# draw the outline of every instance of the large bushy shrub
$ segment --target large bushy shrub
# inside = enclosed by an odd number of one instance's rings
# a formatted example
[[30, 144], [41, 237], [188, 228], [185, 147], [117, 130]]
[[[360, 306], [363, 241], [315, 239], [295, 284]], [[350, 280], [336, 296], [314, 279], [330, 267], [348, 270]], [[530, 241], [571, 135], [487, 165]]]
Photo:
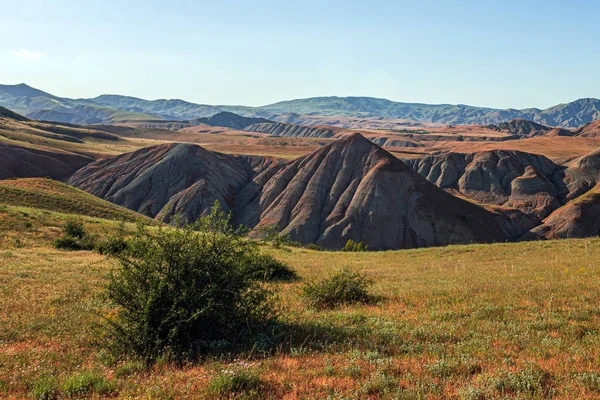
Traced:
[[129, 242], [128, 251], [116, 256], [121, 265], [113, 274], [107, 289], [108, 298], [116, 308], [115, 315], [106, 319], [112, 348], [120, 352], [133, 353], [151, 361], [164, 354], [177, 359], [193, 359], [208, 349], [222, 346], [224, 342], [232, 344], [249, 338], [274, 317], [274, 312], [271, 293], [258, 282], [255, 275], [248, 273], [249, 266], [256, 265], [259, 254], [256, 243], [245, 238], [245, 231], [232, 226], [229, 216], [224, 214], [216, 202], [210, 215], [184, 228], [163, 228], [149, 234], [142, 226]]

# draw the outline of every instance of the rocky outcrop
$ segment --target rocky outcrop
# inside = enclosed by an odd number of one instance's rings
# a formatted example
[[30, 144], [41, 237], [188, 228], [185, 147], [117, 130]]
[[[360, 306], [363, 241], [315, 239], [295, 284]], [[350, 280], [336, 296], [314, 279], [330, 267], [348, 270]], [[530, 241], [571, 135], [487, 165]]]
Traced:
[[0, 179], [15, 178], [40, 177], [46, 177], [59, 180], [66, 178], [85, 165], [93, 161], [91, 157], [71, 153], [46, 151], [19, 146], [6, 145], [0, 144]]
[[238, 196], [237, 213], [240, 223], [259, 229], [265, 226], [274, 226], [302, 243], [316, 243], [329, 248], [339, 248], [349, 239], [365, 243], [372, 249], [408, 248], [459, 243], [504, 241], [508, 238], [499, 216], [476, 205], [453, 196], [432, 185], [413, 171], [404, 163], [357, 133], [322, 148], [312, 154], [287, 163], [275, 170], [268, 170], [259, 175]]
[[193, 144], [165, 144], [110, 158], [97, 161], [78, 171], [69, 179], [68, 183], [111, 202], [139, 212], [150, 217], [158, 217], [168, 221], [176, 214], [180, 214], [185, 221], [193, 221], [208, 211], [215, 201], [219, 201], [225, 211], [233, 211], [236, 195], [256, 174], [278, 163], [273, 159], [241, 157], [211, 152]]
[[541, 225], [533, 229], [529, 238], [534, 239], [551, 239], [578, 238], [594, 236], [600, 236], [600, 186], [595, 186], [592, 190], [566, 204], [552, 213], [549, 217], [545, 219]]
[[495, 150], [468, 154], [454, 153], [428, 156], [422, 159], [407, 161], [411, 166], [429, 181], [444, 189], [454, 189], [463, 195], [480, 203], [515, 208], [540, 220], [562, 204], [568, 197], [569, 190], [565, 181], [565, 168], [556, 164], [544, 156], [516, 151]]
[[227, 127], [233, 129], [242, 130], [249, 125], [267, 123], [271, 123], [273, 122], [263, 118], [251, 118], [245, 117], [229, 112], [221, 112], [209, 117], [195, 119], [189, 122], [194, 125], [201, 124], [212, 126]]
[[357, 133], [324, 147], [309, 155], [284, 163], [257, 157], [237, 157], [210, 152], [198, 146], [187, 144], [163, 145], [95, 162], [74, 174], [69, 183], [107, 200], [153, 217], [168, 219], [179, 212], [189, 221], [203, 215], [217, 199], [226, 211], [231, 211], [237, 222], [252, 228], [255, 235], [265, 226], [274, 226], [302, 243], [317, 243], [328, 248], [340, 248], [349, 239], [365, 243], [373, 250], [417, 247], [461, 243], [506, 241], [514, 237], [510, 223], [502, 216], [445, 192], [423, 178], [401, 161]]
[[543, 135], [550, 131], [553, 128], [525, 119], [517, 118], [506, 122], [499, 123], [497, 126], [499, 130], [507, 132], [522, 137], [533, 137]]
[[261, 123], [248, 126], [243, 131], [252, 132], [259, 132], [272, 135], [292, 137], [317, 138], [328, 138], [333, 137], [335, 133], [331, 127], [305, 126], [283, 123]]

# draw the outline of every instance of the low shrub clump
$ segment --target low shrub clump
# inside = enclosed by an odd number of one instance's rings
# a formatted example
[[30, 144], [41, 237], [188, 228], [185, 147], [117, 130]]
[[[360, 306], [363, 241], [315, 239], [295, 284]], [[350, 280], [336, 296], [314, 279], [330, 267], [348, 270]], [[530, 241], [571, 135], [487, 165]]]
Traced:
[[275, 315], [271, 291], [262, 286], [248, 270], [248, 265], [256, 265], [259, 257], [257, 243], [245, 238], [246, 230], [232, 227], [230, 215], [224, 215], [217, 202], [209, 215], [182, 229], [161, 229], [150, 235], [142, 226], [129, 242], [128, 251], [116, 256], [120, 266], [111, 277], [107, 290], [107, 297], [118, 312], [106, 318], [106, 326], [109, 336], [108, 346], [119, 354], [127, 353], [139, 356], [149, 363], [166, 356], [176, 360], [194, 359], [214, 348], [227, 348], [252, 341]]
[[101, 254], [105, 255], [114, 256], [118, 255], [124, 252], [128, 249], [128, 243], [125, 237], [125, 227], [123, 221], [119, 226], [119, 228], [116, 234], [108, 236], [106, 239], [98, 242], [95, 247], [97, 251]]
[[368, 246], [361, 242], [355, 242], [354, 240], [350, 239], [349, 239], [341, 250], [341, 251], [348, 252], [364, 252], [368, 250]]
[[95, 248], [97, 237], [86, 232], [82, 221], [78, 220], [68, 220], [63, 227], [63, 235], [60, 237], [54, 240], [53, 245], [55, 248], [75, 251], [82, 250], [91, 250]]
[[356, 303], [368, 303], [373, 299], [368, 289], [375, 283], [362, 274], [354, 272], [347, 268], [343, 268], [339, 273], [333, 275], [328, 278], [316, 283], [306, 283], [302, 289], [302, 295], [312, 307], [323, 309], [324, 308], [333, 308], [340, 305]]

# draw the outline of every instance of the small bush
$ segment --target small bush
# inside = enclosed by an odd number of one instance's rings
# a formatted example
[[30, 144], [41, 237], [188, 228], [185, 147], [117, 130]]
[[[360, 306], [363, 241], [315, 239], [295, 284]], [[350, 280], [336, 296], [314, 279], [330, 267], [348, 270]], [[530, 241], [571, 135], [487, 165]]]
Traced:
[[97, 237], [86, 233], [82, 222], [78, 220], [68, 220], [63, 227], [63, 235], [53, 241], [53, 246], [58, 249], [62, 249], [75, 251], [84, 250], [90, 250], [94, 249], [96, 245]]
[[53, 246], [58, 249], [70, 250], [75, 251], [88, 250], [92, 250], [96, 247], [96, 242], [95, 237], [90, 236], [86, 236], [81, 239], [74, 237], [65, 235], [58, 238], [53, 241]]
[[266, 385], [256, 373], [252, 371], [242, 370], [236, 370], [234, 371], [224, 371], [212, 379], [209, 384], [208, 391], [211, 396], [221, 398], [225, 398], [232, 394], [237, 396], [241, 395], [250, 396], [258, 396]]
[[58, 397], [59, 386], [57, 381], [55, 377], [51, 375], [42, 375], [35, 380], [33, 384], [32, 393], [32, 397], [37, 400], [50, 400], [54, 399]]
[[349, 239], [345, 245], [341, 250], [341, 251], [348, 252], [364, 252], [368, 250], [368, 246], [364, 244], [361, 242], [356, 242], [351, 239]]
[[367, 303], [371, 301], [372, 297], [369, 293], [369, 287], [373, 285], [373, 281], [369, 279], [364, 275], [359, 273], [353, 272], [349, 268], [345, 268], [338, 273], [333, 275], [328, 278], [316, 283], [306, 283], [302, 290], [302, 295], [308, 302], [312, 306], [316, 308], [332, 308], [342, 304], [363, 303]]
[[90, 397], [91, 394], [106, 395], [113, 393], [116, 389], [114, 383], [110, 382], [103, 376], [95, 372], [85, 372], [68, 377], [63, 385], [63, 391], [70, 397], [80, 398], [83, 397]]
[[64, 234], [71, 237], [76, 238], [82, 239], [86, 234], [82, 221], [78, 220], [68, 220], [65, 224], [63, 228]]
[[124, 223], [120, 223], [118, 231], [115, 235], [111, 235], [104, 240], [98, 242], [95, 248], [99, 253], [104, 255], [115, 256], [120, 254], [124, 252], [128, 249], [128, 243], [125, 237], [125, 228]]
[[326, 249], [322, 246], [317, 244], [308, 244], [306, 247], [307, 249], [317, 251], [323, 251]]
[[298, 278], [296, 272], [285, 264], [277, 260], [273, 257], [269, 255], [257, 254], [248, 264], [248, 274], [255, 279], [265, 281], [290, 281]]

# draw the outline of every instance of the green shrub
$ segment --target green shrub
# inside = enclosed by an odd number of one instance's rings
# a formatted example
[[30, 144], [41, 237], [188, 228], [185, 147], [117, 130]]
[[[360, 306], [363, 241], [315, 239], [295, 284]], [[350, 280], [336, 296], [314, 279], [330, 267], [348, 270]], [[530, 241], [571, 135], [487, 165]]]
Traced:
[[342, 304], [363, 303], [367, 303], [371, 301], [372, 297], [369, 293], [369, 288], [374, 283], [364, 275], [359, 273], [353, 272], [348, 268], [344, 268], [338, 273], [333, 275], [328, 278], [316, 283], [306, 283], [302, 289], [302, 295], [312, 307], [319, 308], [332, 308]]
[[84, 372], [68, 377], [63, 384], [63, 390], [67, 396], [77, 398], [86, 398], [93, 394], [103, 395], [107, 395], [115, 392], [116, 388], [115, 384], [108, 381], [105, 377], [98, 373], [94, 372]]
[[351, 239], [349, 239], [345, 245], [341, 250], [341, 251], [348, 252], [363, 252], [367, 251], [368, 248], [369, 247], [361, 242], [356, 242]]
[[209, 395], [220, 398], [226, 398], [230, 395], [258, 396], [266, 385], [256, 373], [252, 371], [245, 370], [239, 369], [241, 370], [228, 371], [224, 371], [212, 379], [209, 384], [208, 389]]
[[108, 236], [105, 240], [100, 241], [96, 244], [95, 248], [100, 254], [116, 256], [124, 252], [128, 249], [128, 243], [125, 237], [125, 229], [124, 224], [125, 223], [121, 222], [117, 233], [113, 235]]
[[322, 246], [317, 244], [309, 244], [305, 247], [308, 249], [316, 251], [323, 251], [326, 249]]
[[76, 238], [82, 239], [86, 234], [82, 220], [77, 220], [69, 219], [65, 224], [63, 228], [64, 233], [66, 236], [70, 236]]
[[55, 377], [51, 375], [42, 375], [35, 380], [33, 384], [32, 393], [32, 397], [37, 400], [50, 400], [54, 399], [58, 397], [59, 386], [57, 381]]
[[258, 254], [253, 257], [248, 265], [248, 274], [255, 279], [265, 281], [289, 281], [297, 279], [298, 277], [295, 271], [285, 264], [277, 260], [273, 257], [269, 255]]
[[53, 246], [58, 249], [70, 250], [74, 251], [87, 250], [94, 250], [96, 243], [96, 238], [93, 236], [84, 236], [82, 239], [70, 236], [64, 235], [53, 241]]
[[[259, 256], [257, 243], [245, 238], [246, 230], [232, 228], [230, 216], [223, 214], [217, 202], [209, 215], [181, 229], [159, 229], [151, 236], [142, 226], [130, 241], [128, 251], [117, 256], [120, 266], [111, 277], [107, 290], [107, 297], [118, 310], [116, 316], [106, 319], [110, 348], [118, 352], [138, 355], [150, 363], [168, 354], [175, 360], [193, 359], [215, 347], [214, 343], [242, 343], [246, 340], [252, 340], [252, 334], [257, 334], [274, 316], [272, 293], [263, 287], [247, 272], [248, 266]], [[215, 346], [222, 349], [228, 346]]]
[[96, 245], [97, 237], [86, 233], [82, 222], [78, 220], [68, 220], [63, 227], [63, 235], [53, 241], [53, 246], [58, 249], [73, 250], [73, 251], [86, 250], [90, 250], [94, 249]]

